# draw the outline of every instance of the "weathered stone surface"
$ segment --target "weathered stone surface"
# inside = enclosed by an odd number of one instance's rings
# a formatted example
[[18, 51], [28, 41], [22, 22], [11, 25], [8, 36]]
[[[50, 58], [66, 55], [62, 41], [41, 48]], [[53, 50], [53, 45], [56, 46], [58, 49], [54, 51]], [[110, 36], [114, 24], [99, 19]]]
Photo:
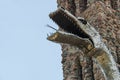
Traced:
[[[102, 36], [104, 42], [108, 47], [111, 51], [111, 52], [114, 57], [115, 61], [119, 64], [120, 64], [120, 14], [119, 10], [115, 11], [117, 10], [112, 9], [112, 7], [116, 8], [116, 6], [111, 6], [112, 3], [116, 4], [116, 2], [111, 3], [111, 1], [115, 1], [113, 0], [100, 0], [102, 1], [96, 0], [88, 0], [88, 2], [85, 1], [87, 0], [57, 0], [58, 6], [62, 6], [63, 7], [69, 11], [76, 16], [81, 16], [85, 18], [91, 25], [95, 27], [97, 31], [99, 31], [101, 36]], [[62, 58], [63, 70], [64, 80], [105, 80], [103, 75], [97, 63], [95, 62], [89, 57], [88, 58], [84, 57], [84, 54], [77, 48], [73, 46], [67, 45], [65, 45], [61, 44], [63, 53], [62, 54]], [[118, 5], [119, 5], [117, 9], [120, 9], [120, 0], [119, 1]], [[87, 5], [87, 10], [86, 8]], [[93, 74], [94, 72], [94, 76]]]
[[82, 76], [81, 78], [82, 74], [82, 66], [80, 65], [80, 61], [79, 60], [80, 54], [78, 54], [82, 52], [77, 48], [73, 46], [67, 45], [61, 45], [62, 47], [62, 52], [63, 50], [62, 57], [63, 57], [62, 62], [63, 66], [64, 80], [82, 80]]
[[[91, 5], [87, 10], [84, 10], [86, 11], [82, 13], [82, 16], [92, 25], [98, 30], [103, 39], [103, 40], [111, 51], [112, 55], [113, 55], [116, 62], [120, 63], [119, 60], [120, 62], [119, 58], [120, 60], [120, 45], [119, 41], [120, 41], [119, 39], [120, 31], [119, 32], [120, 28], [120, 23], [119, 25], [120, 20], [115, 16], [115, 10], [112, 9], [108, 7], [103, 3], [99, 1], [100, 2], [96, 2]], [[103, 79], [102, 79], [102, 75], [100, 72], [100, 68], [99, 70], [98, 67], [97, 68], [96, 64], [94, 64], [94, 73], [96, 73], [95, 75], [95, 79], [97, 80], [101, 80], [99, 79], [105, 80]]]

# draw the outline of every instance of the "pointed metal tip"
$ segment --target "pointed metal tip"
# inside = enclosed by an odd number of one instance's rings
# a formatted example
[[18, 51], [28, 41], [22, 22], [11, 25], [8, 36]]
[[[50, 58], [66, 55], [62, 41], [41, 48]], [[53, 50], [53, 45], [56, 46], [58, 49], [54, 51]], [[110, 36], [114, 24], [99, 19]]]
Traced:
[[53, 27], [47, 24], [46, 26], [56, 31], [58, 30]]
[[47, 32], [47, 37], [49, 37], [49, 34]]

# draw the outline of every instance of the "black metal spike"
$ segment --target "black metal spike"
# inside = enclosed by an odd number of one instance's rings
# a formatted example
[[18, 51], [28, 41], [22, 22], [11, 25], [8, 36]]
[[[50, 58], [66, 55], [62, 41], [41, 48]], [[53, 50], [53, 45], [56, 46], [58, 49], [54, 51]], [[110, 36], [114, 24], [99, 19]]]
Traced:
[[58, 30], [53, 27], [47, 24], [47, 28], [48, 27], [56, 31]]

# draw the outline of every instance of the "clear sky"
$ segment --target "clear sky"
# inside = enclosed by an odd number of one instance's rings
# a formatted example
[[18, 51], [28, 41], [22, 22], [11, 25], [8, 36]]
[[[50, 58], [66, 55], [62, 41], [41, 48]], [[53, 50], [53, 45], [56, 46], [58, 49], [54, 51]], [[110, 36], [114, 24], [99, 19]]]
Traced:
[[0, 0], [0, 80], [61, 80], [63, 79], [62, 74], [61, 55], [61, 48], [59, 44], [56, 44], [46, 40], [47, 34], [47, 33], [52, 32], [53, 32], [53, 30], [46, 27], [47, 24], [49, 24], [54, 27], [57, 28], [57, 25], [56, 25], [49, 19], [48, 14], [53, 11], [57, 8], [57, 5], [56, 0]]

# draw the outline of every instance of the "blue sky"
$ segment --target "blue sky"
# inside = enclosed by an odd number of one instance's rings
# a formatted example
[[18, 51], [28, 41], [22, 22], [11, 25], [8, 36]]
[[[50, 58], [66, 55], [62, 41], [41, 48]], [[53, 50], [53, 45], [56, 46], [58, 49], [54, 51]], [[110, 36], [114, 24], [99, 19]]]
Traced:
[[57, 28], [57, 25], [56, 25], [49, 19], [48, 14], [53, 11], [57, 8], [57, 5], [56, 0], [0, 0], [0, 80], [61, 80], [63, 79], [62, 74], [61, 55], [61, 48], [59, 44], [56, 44], [46, 40], [47, 34], [47, 33], [52, 32], [53, 32], [53, 30], [46, 27], [47, 24], [49, 24], [54, 27]]

